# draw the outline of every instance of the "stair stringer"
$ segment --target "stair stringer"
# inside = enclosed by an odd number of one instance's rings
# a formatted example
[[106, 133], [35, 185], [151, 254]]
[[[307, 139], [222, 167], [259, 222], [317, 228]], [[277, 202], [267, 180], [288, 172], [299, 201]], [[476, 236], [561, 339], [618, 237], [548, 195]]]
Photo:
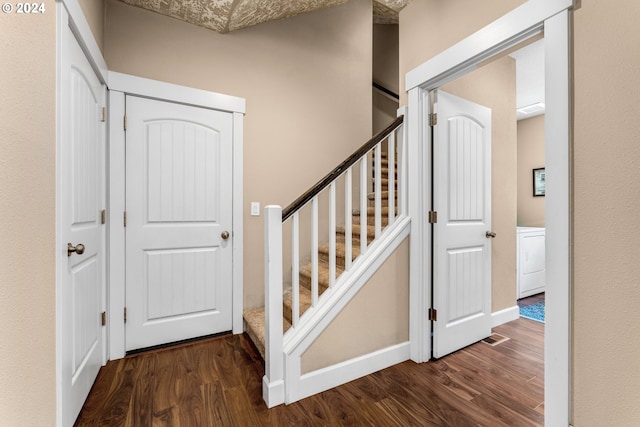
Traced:
[[409, 342], [403, 343], [305, 374], [301, 375], [301, 358], [304, 353], [373, 276], [384, 263], [410, 234], [411, 221], [409, 217], [399, 217], [368, 248], [366, 253], [354, 264], [352, 269], [342, 274], [347, 276], [337, 284], [325, 298], [321, 298], [318, 305], [305, 314], [304, 321], [295, 328], [291, 328], [284, 336], [283, 354], [284, 358], [284, 400], [287, 404], [324, 391], [409, 359], [410, 355]]

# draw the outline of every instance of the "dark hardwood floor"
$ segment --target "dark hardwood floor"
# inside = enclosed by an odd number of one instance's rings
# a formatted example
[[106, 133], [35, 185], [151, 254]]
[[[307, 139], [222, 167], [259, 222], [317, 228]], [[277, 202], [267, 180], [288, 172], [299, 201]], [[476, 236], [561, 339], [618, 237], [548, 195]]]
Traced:
[[544, 324], [522, 318], [495, 328], [494, 332], [510, 339], [493, 346], [481, 341], [439, 360], [421, 364], [408, 361], [295, 403], [267, 409], [261, 397], [262, 390], [263, 362], [252, 343], [243, 335], [216, 337], [180, 346], [143, 353], [110, 362], [103, 367], [75, 426], [126, 426], [131, 427], [162, 426], [185, 427], [210, 426], [520, 426], [543, 426], [543, 420], [543, 332]]

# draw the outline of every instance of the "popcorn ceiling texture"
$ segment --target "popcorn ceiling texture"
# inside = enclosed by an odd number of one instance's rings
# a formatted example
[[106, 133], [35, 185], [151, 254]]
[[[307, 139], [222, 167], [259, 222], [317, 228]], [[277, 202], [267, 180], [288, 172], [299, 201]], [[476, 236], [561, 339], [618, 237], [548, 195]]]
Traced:
[[[119, 0], [125, 3], [146, 9], [221, 33], [225, 33], [269, 21], [288, 18], [303, 13], [341, 4], [348, 0], [282, 0], [278, 1], [268, 0]], [[398, 13], [412, 0], [373, 0], [374, 22], [384, 24], [393, 24], [398, 22]]]

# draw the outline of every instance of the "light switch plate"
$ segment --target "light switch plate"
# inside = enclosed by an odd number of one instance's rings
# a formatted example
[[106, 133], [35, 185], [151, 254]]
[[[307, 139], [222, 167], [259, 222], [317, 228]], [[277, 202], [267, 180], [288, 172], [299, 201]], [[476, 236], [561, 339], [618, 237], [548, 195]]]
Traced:
[[260, 203], [258, 202], [251, 202], [251, 216], [260, 216]]

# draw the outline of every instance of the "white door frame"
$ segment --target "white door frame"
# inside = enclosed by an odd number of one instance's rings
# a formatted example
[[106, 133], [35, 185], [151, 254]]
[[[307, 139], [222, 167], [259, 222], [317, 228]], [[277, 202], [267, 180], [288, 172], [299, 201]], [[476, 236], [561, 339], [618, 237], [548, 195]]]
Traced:
[[429, 322], [425, 312], [431, 305], [430, 287], [431, 265], [421, 261], [431, 258], [430, 247], [431, 232], [426, 223], [429, 200], [426, 191], [431, 188], [430, 171], [421, 167], [430, 164], [429, 151], [424, 149], [429, 141], [427, 118], [430, 108], [428, 92], [480, 67], [483, 62], [532, 37], [544, 32], [546, 93], [545, 139], [547, 182], [546, 207], [546, 239], [547, 296], [545, 334], [545, 426], [568, 426], [570, 414], [570, 351], [571, 239], [571, 153], [571, 120], [570, 116], [571, 92], [570, 44], [572, 34], [569, 9], [573, 6], [573, 0], [530, 0], [517, 8], [406, 74], [406, 89], [409, 93], [409, 169], [411, 194], [409, 198], [409, 212], [413, 220], [412, 229], [410, 275], [410, 328], [411, 356], [414, 361], [423, 362], [429, 359], [431, 351]]
[[109, 212], [109, 314], [109, 355], [111, 360], [124, 357], [125, 353], [125, 327], [123, 315], [125, 304], [125, 228], [123, 224], [123, 214], [125, 210], [125, 135], [123, 123], [125, 104], [125, 95], [133, 95], [233, 113], [233, 224], [231, 232], [233, 237], [232, 269], [233, 293], [232, 303], [233, 333], [241, 333], [243, 329], [242, 316], [243, 304], [243, 123], [245, 108], [245, 99], [201, 90], [109, 71], [108, 75], [109, 87]]

